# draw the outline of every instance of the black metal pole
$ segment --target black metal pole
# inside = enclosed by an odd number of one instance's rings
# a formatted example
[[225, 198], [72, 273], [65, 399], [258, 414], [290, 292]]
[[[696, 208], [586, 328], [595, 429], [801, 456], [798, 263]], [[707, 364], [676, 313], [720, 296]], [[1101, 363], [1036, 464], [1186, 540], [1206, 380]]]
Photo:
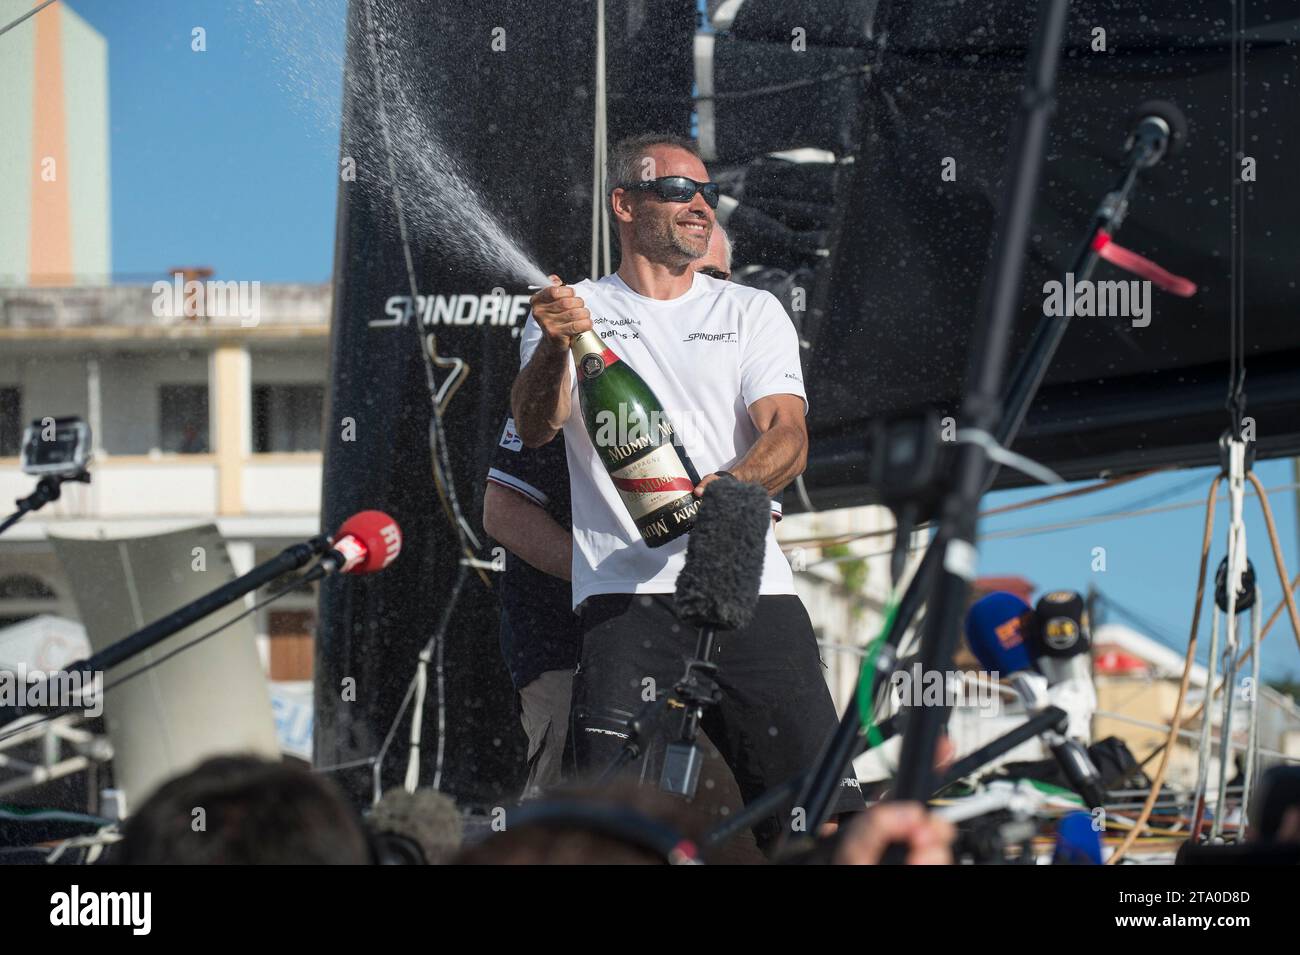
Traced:
[[972, 752], [950, 766], [934, 789], [936, 793], [1025, 742], [1051, 730], [1063, 732], [1068, 722], [1068, 714], [1059, 707], [1051, 706], [1032, 716], [1028, 720]]
[[[739, 812], [732, 815], [723, 823], [711, 830], [705, 840], [705, 845], [709, 847], [720, 845], [737, 833], [776, 811], [788, 800], [794, 799], [809, 784], [812, 771], [808, 770], [769, 790], [750, 802]], [[902, 719], [896, 714], [880, 722], [878, 726], [881, 744], [901, 732]], [[807, 825], [807, 833], [814, 836], [824, 819], [820, 819]], [[795, 805], [808, 805], [795, 799]]]
[[59, 499], [61, 495], [61, 485], [66, 481], [91, 482], [90, 473], [83, 470], [74, 475], [48, 474], [40, 478], [36, 489], [30, 496], [16, 500], [17, 510], [0, 523], [0, 534], [4, 533], [28, 513], [40, 509], [46, 504]]
[[[703, 664], [703, 670], [709, 685], [704, 689], [710, 689], [716, 685], [707, 672], [709, 668], [717, 630], [714, 626], [699, 627], [695, 658], [687, 663], [687, 671], [683, 679], [683, 687], [678, 687], [679, 692], [701, 678], [695, 675], [701, 672], [699, 664]], [[704, 705], [699, 699], [688, 698], [679, 739], [683, 742], [694, 744], [698, 735], [699, 724], [702, 718]]]
[[[1004, 406], [1011, 412], [998, 417], [998, 403], [985, 396], [995, 394], [1010, 337], [1012, 313], [1016, 304], [1024, 245], [1041, 161], [1060, 42], [1069, 0], [1043, 0], [1039, 12], [1039, 35], [1030, 59], [1029, 79], [1025, 93], [1025, 111], [1017, 125], [1015, 156], [1019, 165], [1028, 160], [1031, 168], [1021, 175], [1013, 174], [1000, 221], [1009, 225], [1012, 211], [1024, 214], [1019, 227], [1005, 230], [994, 279], [1003, 289], [988, 297], [985, 344], [972, 364], [972, 391], [964, 409], [997, 426], [993, 433], [999, 444], [1008, 445], [1022, 424], [1069, 319], [1043, 317], [1036, 329], [1034, 339], [1008, 390]], [[801, 798], [813, 830], [827, 819], [836, 781], [854, 755], [861, 729], [858, 707], [850, 705], [825, 750]], [[886, 649], [878, 658], [876, 678], [893, 670], [894, 647], [932, 591], [932, 577], [951, 537], [943, 528], [954, 516], [946, 506], [937, 523], [938, 530], [899, 603]], [[965, 466], [981, 468], [977, 501], [995, 479], [997, 468], [978, 446], [964, 445]], [[1095, 222], [1079, 254], [1092, 258], [1086, 267], [1089, 274], [1097, 256], [1091, 245], [1097, 230]], [[1018, 251], [1013, 257], [1005, 254], [1009, 245]], [[936, 728], [929, 745], [931, 750], [938, 737]], [[979, 427], [974, 418], [968, 417], [969, 424]], [[973, 516], [968, 539], [973, 537]], [[975, 503], [966, 507], [973, 514]], [[991, 347], [997, 334], [997, 349]]]
[[[1002, 417], [1001, 394], [1004, 369], [1019, 298], [1021, 276], [1050, 117], [1054, 108], [1053, 91], [1069, 0], [1042, 0], [1039, 7], [1038, 28], [1031, 54], [1022, 111], [1014, 127], [1008, 181], [1000, 213], [994, 267], [985, 287], [968, 380], [967, 395], [962, 411], [963, 428], [992, 433]], [[921, 643], [920, 660], [923, 672], [939, 672], [950, 664], [957, 644], [961, 618], [976, 565], [976, 513], [989, 471], [985, 447], [969, 440], [958, 445], [953, 483], [940, 508], [941, 528], [933, 543], [942, 560]], [[947, 719], [948, 707], [942, 700], [938, 706], [921, 706], [909, 715], [893, 794], [896, 799], [925, 800], [933, 790], [933, 758], [937, 740]]]
[[[307, 542], [294, 545], [243, 575], [178, 609], [83, 660], [68, 665], [61, 672], [95, 673], [105, 671], [120, 664], [233, 601], [282, 576], [303, 566], [314, 556], [325, 552], [329, 546], [329, 538], [319, 535]], [[40, 708], [11, 707], [0, 711], [0, 726], [6, 725]], [[57, 673], [49, 679], [57, 679]]]

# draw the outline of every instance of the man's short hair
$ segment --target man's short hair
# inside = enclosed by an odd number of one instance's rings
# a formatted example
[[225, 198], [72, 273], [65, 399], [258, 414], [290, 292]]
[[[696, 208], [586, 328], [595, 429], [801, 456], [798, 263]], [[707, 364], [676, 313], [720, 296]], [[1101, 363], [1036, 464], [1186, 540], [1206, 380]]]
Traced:
[[607, 163], [607, 198], [617, 188], [625, 188], [646, 179], [643, 163], [644, 156], [651, 147], [663, 145], [684, 150], [699, 158], [698, 146], [693, 140], [672, 134], [656, 133], [646, 133], [626, 138], [615, 144], [610, 150]]
[[253, 756], [215, 756], [163, 785], [127, 820], [119, 861], [129, 864], [368, 864], [369, 850], [359, 819], [332, 782], [307, 770]]

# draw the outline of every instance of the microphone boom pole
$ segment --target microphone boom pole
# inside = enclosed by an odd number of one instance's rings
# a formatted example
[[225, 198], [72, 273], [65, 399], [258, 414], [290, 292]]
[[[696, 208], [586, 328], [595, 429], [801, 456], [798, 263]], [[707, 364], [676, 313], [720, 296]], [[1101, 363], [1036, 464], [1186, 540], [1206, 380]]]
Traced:
[[[998, 442], [1005, 446], [1018, 433], [1070, 322], [1073, 310], [1067, 308], [1062, 316], [1041, 315], [1029, 343], [1015, 370], [1004, 403], [1004, 414], [997, 433]], [[1100, 256], [1097, 240], [1102, 233], [1113, 234], [1122, 224], [1128, 208], [1128, 201], [1140, 172], [1160, 161], [1167, 149], [1156, 150], [1144, 141], [1141, 149], [1133, 149], [1127, 167], [1113, 190], [1105, 196], [1097, 209], [1086, 237], [1077, 251], [1070, 270], [1077, 283], [1090, 278]], [[1168, 149], [1175, 147], [1182, 132], [1178, 127], [1182, 118], [1173, 122], [1175, 128], [1168, 133]], [[990, 486], [996, 473], [993, 468], [984, 489]], [[1151, 104], [1176, 113], [1168, 104]]]
[[[323, 535], [287, 548], [278, 555], [207, 594], [183, 606], [141, 629], [115, 642], [87, 658], [69, 665], [60, 672], [102, 672], [119, 665], [181, 630], [262, 586], [305, 565], [315, 556], [327, 552], [330, 546], [329, 538]], [[0, 711], [0, 726], [6, 725], [43, 707], [10, 707]], [[50, 680], [57, 679], [58, 674], [52, 674]]]

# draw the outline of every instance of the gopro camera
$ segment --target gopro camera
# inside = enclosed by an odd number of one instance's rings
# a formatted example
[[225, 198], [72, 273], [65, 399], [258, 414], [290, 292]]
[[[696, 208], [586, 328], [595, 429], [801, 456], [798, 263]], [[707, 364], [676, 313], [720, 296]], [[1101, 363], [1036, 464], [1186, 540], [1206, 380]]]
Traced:
[[21, 460], [22, 471], [28, 475], [73, 478], [85, 472], [91, 450], [91, 432], [89, 426], [78, 417], [71, 416], [52, 419], [48, 418], [34, 421], [25, 429], [22, 443]]

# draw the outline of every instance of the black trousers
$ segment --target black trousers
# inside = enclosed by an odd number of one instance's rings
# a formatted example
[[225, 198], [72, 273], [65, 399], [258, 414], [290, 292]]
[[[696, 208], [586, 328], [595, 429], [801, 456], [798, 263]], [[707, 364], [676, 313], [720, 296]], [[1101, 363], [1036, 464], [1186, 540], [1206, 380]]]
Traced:
[[[717, 635], [712, 656], [721, 693], [721, 703], [707, 708], [701, 727], [728, 763], [746, 803], [811, 767], [838, 722], [811, 623], [797, 596], [762, 596], [750, 627]], [[671, 594], [621, 595], [592, 596], [584, 603], [580, 617], [583, 640], [582, 658], [575, 678], [571, 733], [578, 775], [593, 779], [617, 759], [627, 739], [626, 723], [651, 700], [670, 694], [696, 650], [697, 630], [675, 618]], [[666, 745], [681, 734], [681, 710], [661, 708], [664, 714], [643, 746], [643, 754], [624, 769], [657, 786]], [[786, 826], [802, 824], [803, 819], [789, 804], [753, 828], [760, 847], [770, 848]], [[843, 780], [833, 812], [861, 811], [865, 804], [855, 778]]]

